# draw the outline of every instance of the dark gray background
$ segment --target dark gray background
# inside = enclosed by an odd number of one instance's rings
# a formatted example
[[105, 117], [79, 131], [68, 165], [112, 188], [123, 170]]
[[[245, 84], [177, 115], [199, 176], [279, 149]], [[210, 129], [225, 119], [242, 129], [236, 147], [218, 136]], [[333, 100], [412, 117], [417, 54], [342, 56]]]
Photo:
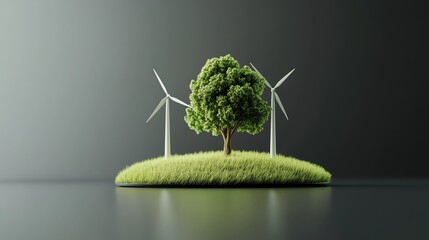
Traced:
[[[427, 144], [427, 64], [428, 60], [426, 8], [420, 1], [251, 1], [109, 1], [91, 0], [69, 1], [47, 0], [32, 1], [0, 0], [0, 180], [51, 179], [111, 179], [126, 165], [163, 154], [164, 112], [160, 113], [146, 125], [146, 120], [164, 94], [151, 70], [155, 67], [172, 95], [188, 102], [190, 80], [197, 76], [206, 59], [231, 53], [242, 65], [252, 61], [273, 85], [293, 67], [296, 72], [277, 90], [290, 116], [289, 122], [279, 114], [277, 119], [278, 131], [278, 152], [321, 164], [338, 177], [428, 177]], [[222, 140], [207, 134], [196, 135], [184, 122], [184, 107], [172, 103], [172, 152], [177, 153], [222, 149]], [[269, 151], [269, 121], [260, 135], [237, 134], [232, 140], [233, 149]], [[264, 97], [268, 101], [270, 96], [266, 90]]]

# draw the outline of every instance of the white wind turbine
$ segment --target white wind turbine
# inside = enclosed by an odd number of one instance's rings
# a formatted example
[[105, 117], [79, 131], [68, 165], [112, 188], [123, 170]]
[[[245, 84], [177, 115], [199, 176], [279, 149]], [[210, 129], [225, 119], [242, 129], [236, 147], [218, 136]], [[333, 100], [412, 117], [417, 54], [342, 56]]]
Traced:
[[153, 70], [163, 90], [166, 94], [166, 98], [165, 96], [159, 103], [151, 115], [145, 123], [149, 122], [152, 117], [158, 112], [161, 107], [165, 104], [165, 134], [165, 142], [164, 157], [166, 158], [170, 156], [171, 155], [170, 134], [170, 118], [169, 105], [169, 101], [170, 99], [175, 102], [187, 107], [191, 107], [189, 105], [180, 100], [176, 98], [171, 96], [167, 91], [163, 83], [155, 70], [154, 68]]
[[277, 102], [286, 117], [287, 121], [289, 119], [278, 94], [274, 91], [294, 72], [295, 69], [291, 70], [287, 75], [285, 75], [273, 88], [261, 73], [260, 73], [252, 63], [250, 63], [250, 64], [257, 73], [263, 78], [265, 83], [271, 90], [271, 107], [272, 109], [271, 114], [271, 118], [270, 139], [270, 157], [272, 157], [276, 156], [277, 152], [276, 151], [276, 136], [275, 105], [275, 101]]

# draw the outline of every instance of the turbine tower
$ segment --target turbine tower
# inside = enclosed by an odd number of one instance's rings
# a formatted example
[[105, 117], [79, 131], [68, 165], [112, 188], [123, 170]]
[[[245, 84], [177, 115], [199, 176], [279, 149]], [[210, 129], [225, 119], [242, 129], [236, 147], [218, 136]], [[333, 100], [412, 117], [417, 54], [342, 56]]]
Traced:
[[171, 96], [168, 92], [166, 88], [155, 70], [154, 68], [153, 70], [162, 88], [166, 95], [159, 103], [155, 109], [146, 122], [146, 123], [149, 122], [152, 117], [158, 112], [161, 107], [165, 104], [165, 140], [164, 157], [167, 158], [171, 155], [170, 134], [170, 118], [169, 105], [169, 101], [171, 100], [184, 106], [189, 107], [191, 107], [189, 105], [180, 100], [176, 98]]
[[252, 63], [250, 63], [250, 64], [257, 73], [263, 78], [265, 83], [271, 90], [271, 117], [270, 138], [270, 157], [272, 157], [276, 156], [277, 152], [276, 151], [276, 123], [275, 116], [276, 118], [275, 109], [275, 103], [276, 101], [283, 112], [287, 120], [289, 120], [289, 119], [278, 94], [274, 91], [294, 72], [295, 69], [291, 70], [287, 75], [285, 75], [273, 88], [261, 73], [260, 73]]

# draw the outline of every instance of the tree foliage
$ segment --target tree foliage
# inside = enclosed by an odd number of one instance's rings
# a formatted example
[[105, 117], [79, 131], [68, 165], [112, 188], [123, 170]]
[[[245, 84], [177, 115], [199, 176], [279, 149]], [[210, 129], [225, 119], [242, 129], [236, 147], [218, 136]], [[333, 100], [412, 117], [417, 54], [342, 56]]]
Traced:
[[230, 54], [222, 57], [209, 59], [203, 67], [196, 80], [192, 80], [190, 84], [191, 92], [190, 98], [191, 108], [186, 109], [185, 121], [188, 123], [189, 127], [199, 133], [204, 131], [212, 133], [215, 137], [222, 133], [225, 142], [224, 149], [227, 156], [230, 152], [229, 146], [230, 140], [234, 132], [246, 132], [250, 134], [256, 134], [263, 130], [263, 124], [267, 121], [270, 109], [266, 101], [262, 100], [262, 94], [265, 86], [264, 81], [258, 74], [247, 66], [242, 67]]

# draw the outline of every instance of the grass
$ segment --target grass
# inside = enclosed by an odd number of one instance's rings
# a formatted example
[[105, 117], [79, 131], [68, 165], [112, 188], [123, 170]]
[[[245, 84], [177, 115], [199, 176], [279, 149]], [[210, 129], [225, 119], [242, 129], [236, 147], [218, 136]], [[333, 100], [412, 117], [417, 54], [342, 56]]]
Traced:
[[249, 151], [233, 151], [230, 156], [225, 157], [222, 151], [214, 151], [210, 152], [203, 152], [181, 155], [174, 155], [167, 159], [160, 157], [139, 162], [125, 168], [116, 176], [115, 183], [140, 183], [160, 185], [220, 185], [287, 184], [304, 184], [326, 182], [330, 182], [331, 174], [321, 167], [315, 164], [282, 155], [278, 155], [274, 158], [270, 158], [268, 153], [255, 152]]

